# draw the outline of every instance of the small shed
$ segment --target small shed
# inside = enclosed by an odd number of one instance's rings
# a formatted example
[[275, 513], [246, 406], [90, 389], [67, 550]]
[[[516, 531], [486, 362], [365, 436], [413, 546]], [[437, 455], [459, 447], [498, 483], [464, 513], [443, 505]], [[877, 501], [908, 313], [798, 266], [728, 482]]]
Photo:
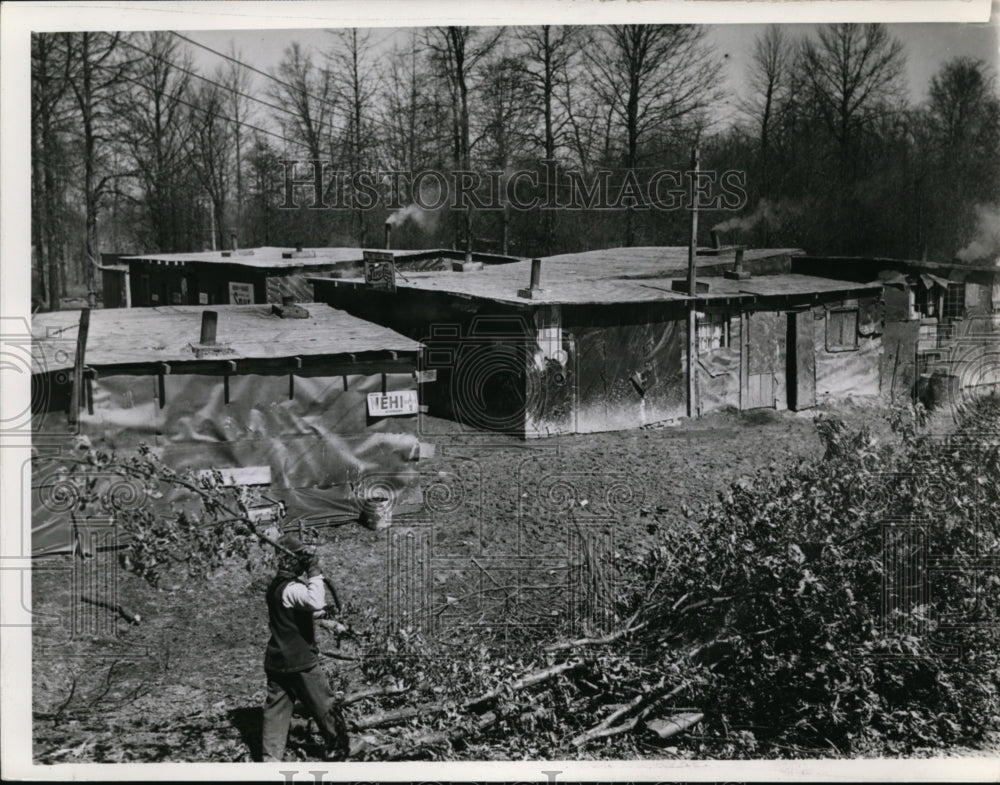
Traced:
[[[878, 394], [880, 282], [861, 284], [789, 273], [795, 249], [742, 250], [741, 278], [732, 279], [736, 251], [713, 249], [697, 258], [698, 287], [693, 298], [678, 284], [687, 264], [687, 248], [623, 248], [571, 254], [465, 271], [410, 273], [388, 287], [356, 279], [310, 278], [320, 299], [422, 341], [424, 368], [436, 371], [436, 381], [424, 389], [430, 410], [476, 429], [505, 431], [528, 437], [634, 428], [725, 407], [806, 408], [825, 396]], [[688, 379], [688, 313], [696, 310], [697, 371], [692, 400]]]
[[885, 313], [881, 375], [883, 394], [894, 400], [920, 399], [929, 404], [941, 403], [942, 397], [956, 400], [979, 389], [996, 389], [1000, 383], [1000, 267], [995, 265], [874, 257], [832, 257], [804, 256], [794, 260], [794, 269], [808, 274], [829, 275], [857, 281], [878, 278], [884, 285]]
[[[280, 303], [286, 296], [300, 303], [315, 299], [306, 275], [358, 275], [362, 271], [365, 251], [357, 248], [302, 248], [262, 247], [258, 248], [184, 253], [159, 253], [118, 257], [114, 266], [103, 271], [105, 307], [110, 303], [140, 307], [154, 307], [172, 305], [203, 305]], [[419, 270], [450, 269], [453, 259], [465, 258], [461, 252], [439, 249], [394, 251], [401, 270]], [[475, 253], [472, 258], [482, 263], [493, 264], [515, 261], [513, 257]]]
[[[247, 478], [287, 506], [288, 514], [314, 526], [356, 515], [373, 488], [395, 500], [397, 511], [420, 503], [417, 463], [422, 447], [417, 435], [417, 377], [419, 344], [393, 331], [317, 302], [291, 308], [264, 305], [220, 306], [211, 310], [190, 306], [91, 311], [82, 372], [83, 393], [77, 429], [66, 427], [81, 311], [55, 312], [33, 316], [33, 402], [40, 442], [55, 434], [87, 436], [96, 448], [130, 452], [145, 442], [173, 469], [218, 469]], [[42, 471], [36, 481], [35, 552], [67, 548], [66, 516], [53, 515], [45, 502], [46, 486]]]

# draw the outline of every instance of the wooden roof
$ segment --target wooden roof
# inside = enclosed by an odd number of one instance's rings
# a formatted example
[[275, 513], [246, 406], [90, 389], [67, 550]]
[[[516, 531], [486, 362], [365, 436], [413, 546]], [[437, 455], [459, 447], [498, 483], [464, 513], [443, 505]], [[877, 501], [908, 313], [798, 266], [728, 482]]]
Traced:
[[[209, 251], [185, 253], [161, 253], [121, 256], [120, 261], [143, 261], [170, 265], [193, 264], [225, 264], [268, 269], [321, 267], [333, 265], [359, 264], [363, 262], [365, 249], [346, 247], [303, 248], [303, 252], [310, 252], [312, 256], [295, 255], [296, 248], [278, 247], [261, 247], [240, 251]], [[399, 262], [412, 257], [420, 257], [436, 254], [456, 256], [458, 252], [441, 249], [393, 250], [391, 252]], [[515, 257], [506, 257], [494, 254], [474, 254], [492, 263], [511, 261]], [[283, 258], [287, 253], [292, 253], [294, 258]]]
[[707, 293], [699, 294], [700, 298], [709, 299], [716, 297], [730, 297], [737, 294], [761, 297], [801, 296], [812, 294], [857, 293], [882, 289], [882, 283], [877, 281], [862, 283], [801, 274], [778, 274], [774, 275], [761, 275], [741, 280], [721, 278], [698, 279], [710, 285]]
[[[320, 303], [299, 304], [311, 314], [305, 319], [283, 319], [273, 313], [270, 305], [173, 306], [151, 308], [101, 309], [91, 311], [85, 365], [92, 367], [170, 362], [200, 362], [191, 346], [199, 342], [202, 311], [211, 310], [218, 312], [217, 343], [230, 347], [233, 353], [212, 357], [212, 361], [231, 360], [327, 357], [397, 352], [415, 357], [420, 344], [393, 331]], [[33, 372], [72, 369], [80, 315], [80, 311], [56, 311], [32, 316]]]
[[[686, 300], [688, 296], [671, 290], [671, 279], [686, 272], [688, 248], [684, 247], [631, 247], [558, 255], [543, 259], [540, 279], [541, 293], [530, 299], [519, 297], [518, 290], [529, 286], [531, 261], [523, 260], [467, 272], [438, 271], [418, 272], [397, 272], [396, 281], [397, 289], [447, 292], [462, 296], [485, 298], [500, 302], [524, 304], [599, 304]], [[744, 263], [801, 253], [798, 249], [755, 249], [744, 252]], [[716, 256], [698, 256], [696, 262], [698, 268], [733, 265], [733, 253]], [[361, 279], [339, 279], [356, 285]], [[322, 281], [329, 280], [319, 277], [312, 280]]]

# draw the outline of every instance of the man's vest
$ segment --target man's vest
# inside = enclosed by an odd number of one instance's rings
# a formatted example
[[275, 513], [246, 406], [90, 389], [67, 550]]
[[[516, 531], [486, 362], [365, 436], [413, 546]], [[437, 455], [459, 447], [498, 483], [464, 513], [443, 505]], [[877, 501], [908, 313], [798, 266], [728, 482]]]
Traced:
[[278, 574], [270, 584], [266, 592], [271, 637], [267, 645], [265, 656], [265, 670], [285, 673], [304, 671], [317, 665], [319, 661], [312, 610], [305, 608], [286, 608], [281, 600], [285, 588], [294, 578]]

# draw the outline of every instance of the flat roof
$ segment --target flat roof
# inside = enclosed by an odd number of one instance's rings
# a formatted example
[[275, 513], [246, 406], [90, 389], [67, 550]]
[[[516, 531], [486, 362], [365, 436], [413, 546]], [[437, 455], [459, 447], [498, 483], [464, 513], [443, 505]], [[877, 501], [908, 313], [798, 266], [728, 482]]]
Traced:
[[[544, 261], [557, 265], [568, 274], [584, 275], [588, 277], [622, 278], [674, 276], [679, 272], [686, 272], [688, 263], [688, 246], [684, 246], [622, 247], [548, 256]], [[724, 248], [716, 252], [713, 248], [699, 247], [695, 262], [696, 268], [732, 265], [735, 255], [734, 250]], [[765, 248], [761, 249], [744, 249], [743, 261], [749, 263], [777, 257], [802, 255], [805, 251], [795, 248]]]
[[[302, 252], [311, 252], [314, 256], [300, 256], [292, 258], [284, 258], [283, 254], [297, 252], [295, 247], [272, 247], [268, 246], [234, 251], [209, 251], [182, 253], [159, 253], [125, 256], [120, 257], [120, 261], [146, 261], [170, 264], [197, 263], [232, 264], [250, 267], [265, 268], [300, 267], [329, 265], [363, 261], [364, 249], [353, 247], [303, 248]], [[401, 256], [428, 253], [428, 251], [401, 250], [393, 252]]]
[[[93, 367], [158, 363], [307, 357], [312, 358], [398, 352], [416, 354], [421, 344], [392, 330], [353, 316], [322, 303], [302, 303], [310, 318], [282, 318], [273, 313], [270, 305], [169, 306], [146, 308], [97, 309], [91, 311], [85, 360], [85, 365]], [[36, 314], [32, 317], [33, 373], [73, 368], [80, 314], [78, 310]], [[230, 347], [234, 353], [202, 358], [196, 356], [192, 347], [200, 338], [201, 315], [206, 309], [218, 312], [217, 343]]]
[[[296, 248], [267, 246], [233, 251], [208, 251], [181, 253], [159, 253], [121, 256], [118, 261], [143, 261], [177, 265], [188, 263], [209, 264], [227, 264], [258, 268], [285, 268], [318, 267], [331, 265], [362, 264], [366, 250], [384, 252], [381, 248], [362, 249], [355, 247], [325, 247], [303, 248], [302, 252], [313, 254], [295, 256]], [[394, 249], [390, 251], [398, 260], [436, 255], [457, 256], [462, 252], [433, 248], [429, 249]], [[506, 257], [496, 254], [474, 253], [474, 256], [484, 257], [491, 261], [512, 261], [518, 257]], [[284, 258], [287, 253], [293, 254], [293, 258]]]
[[809, 254], [802, 257], [804, 261], [833, 263], [838, 262], [849, 264], [869, 264], [874, 267], [881, 268], [906, 267], [916, 271], [923, 270], [948, 272], [946, 271], [988, 273], [995, 275], [1000, 274], [1000, 257], [995, 264], [990, 264], [986, 259], [973, 262], [965, 262], [958, 260], [946, 261], [938, 261], [918, 260], [890, 257], [844, 256], [835, 255]]
[[710, 300], [713, 296], [728, 297], [738, 294], [767, 297], [813, 294], [831, 294], [841, 292], [858, 292], [881, 289], [883, 285], [880, 280], [864, 283], [801, 274], [776, 274], [772, 275], [760, 275], [741, 280], [721, 278], [701, 279], [709, 284], [709, 291], [699, 296]]
[[[687, 270], [688, 247], [674, 247], [637, 247], [606, 249], [547, 257], [542, 260], [540, 283], [542, 291], [530, 299], [519, 297], [517, 291], [530, 285], [531, 260], [523, 260], [499, 266], [486, 266], [479, 270], [463, 272], [445, 271], [396, 271], [396, 289], [433, 291], [519, 304], [600, 304], [689, 300], [688, 296], [672, 290], [672, 279], [681, 277]], [[744, 252], [744, 263], [803, 253], [798, 248], [781, 249], [749, 249]], [[724, 251], [719, 255], [696, 257], [697, 268], [731, 266], [734, 257], [732, 251]], [[712, 276], [710, 296], [750, 297], [741, 289], [716, 290], [716, 283], [726, 279]], [[310, 280], [355, 286], [363, 283], [361, 278], [330, 279], [316, 276]], [[811, 292], [825, 280], [809, 276], [793, 276], [798, 279], [815, 282]], [[838, 282], [842, 287], [859, 288], [857, 283]], [[768, 275], [757, 280], [776, 277]]]

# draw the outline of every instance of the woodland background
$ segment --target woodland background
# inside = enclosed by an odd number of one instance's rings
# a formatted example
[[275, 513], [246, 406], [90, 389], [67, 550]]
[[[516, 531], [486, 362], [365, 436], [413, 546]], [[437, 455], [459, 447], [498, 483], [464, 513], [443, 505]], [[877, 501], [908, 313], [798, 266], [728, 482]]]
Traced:
[[[228, 246], [233, 233], [242, 245], [380, 246], [387, 210], [282, 210], [282, 158], [329, 160], [331, 169], [539, 169], [547, 157], [590, 178], [608, 169], [613, 186], [633, 172], [643, 184], [656, 169], [686, 170], [697, 142], [703, 169], [746, 171], [749, 202], [743, 213], [710, 215], [700, 223], [703, 233], [720, 224], [748, 244], [800, 247], [812, 252], [989, 261], [1000, 252], [1000, 99], [992, 65], [960, 55], [942, 64], [918, 102], [903, 88], [906, 47], [882, 25], [836, 24], [800, 36], [774, 25], [755, 37], [743, 95], [726, 94], [725, 57], [710, 44], [705, 26], [628, 25], [605, 27], [425, 28], [399, 32], [389, 46], [364, 29], [330, 31], [328, 47], [304, 46], [291, 39], [277, 68], [257, 69], [251, 52], [214, 50], [177, 32], [35, 34], [32, 39], [32, 277], [35, 308], [56, 307], [60, 297], [96, 286], [100, 253], [182, 252]], [[463, 247], [467, 237], [477, 250], [532, 256], [610, 246], [687, 244], [687, 211], [507, 211], [453, 213], [412, 210], [394, 231], [394, 247]], [[739, 109], [721, 121], [716, 108], [726, 100]]]

